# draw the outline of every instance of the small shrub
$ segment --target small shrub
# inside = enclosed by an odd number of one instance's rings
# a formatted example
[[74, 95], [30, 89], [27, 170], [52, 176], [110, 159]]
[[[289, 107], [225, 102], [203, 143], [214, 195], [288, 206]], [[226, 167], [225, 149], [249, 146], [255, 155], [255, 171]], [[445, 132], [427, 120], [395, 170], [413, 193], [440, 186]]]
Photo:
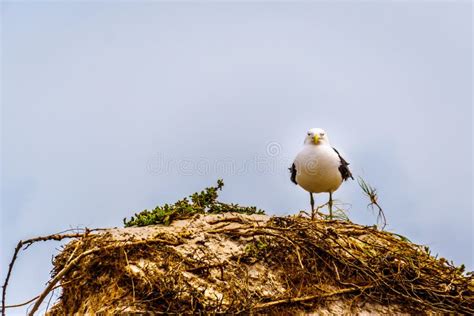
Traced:
[[188, 197], [178, 201], [174, 205], [166, 204], [162, 206], [158, 206], [151, 210], [147, 210], [137, 213], [128, 220], [124, 217], [123, 221], [125, 227], [138, 226], [144, 226], [160, 224], [168, 225], [174, 220], [188, 218], [196, 214], [215, 214], [231, 212], [246, 214], [266, 214], [263, 210], [258, 209], [254, 206], [241, 206], [237, 204], [228, 204], [217, 201], [218, 195], [218, 191], [222, 190], [224, 183], [222, 179], [217, 180], [217, 186], [205, 188], [203, 191], [194, 193]]

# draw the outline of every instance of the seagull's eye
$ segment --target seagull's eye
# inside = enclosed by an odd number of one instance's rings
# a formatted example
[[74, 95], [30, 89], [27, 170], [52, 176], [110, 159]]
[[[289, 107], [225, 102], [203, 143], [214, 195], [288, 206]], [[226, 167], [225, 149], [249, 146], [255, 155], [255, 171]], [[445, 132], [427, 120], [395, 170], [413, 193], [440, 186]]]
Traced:
[[308, 132], [307, 135], [310, 136], [311, 136], [311, 133]]
[[320, 133], [320, 136], [323, 137], [325, 136], [325, 133]]

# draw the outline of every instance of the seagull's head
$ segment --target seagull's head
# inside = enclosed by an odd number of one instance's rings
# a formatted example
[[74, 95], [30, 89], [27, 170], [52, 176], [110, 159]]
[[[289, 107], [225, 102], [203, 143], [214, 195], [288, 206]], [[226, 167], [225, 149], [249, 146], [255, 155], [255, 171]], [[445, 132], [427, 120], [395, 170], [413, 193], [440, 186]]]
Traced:
[[327, 134], [323, 129], [319, 128], [311, 128], [307, 133], [307, 135], [305, 139], [305, 144], [316, 145], [329, 145], [329, 140]]

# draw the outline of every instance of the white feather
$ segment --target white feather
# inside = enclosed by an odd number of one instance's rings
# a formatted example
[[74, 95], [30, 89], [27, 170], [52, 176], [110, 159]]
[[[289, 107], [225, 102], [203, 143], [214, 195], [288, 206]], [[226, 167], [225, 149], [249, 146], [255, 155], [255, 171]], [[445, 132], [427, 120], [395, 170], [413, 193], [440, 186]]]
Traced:
[[[305, 190], [312, 193], [333, 192], [337, 190], [343, 181], [342, 176], [339, 170], [341, 163], [339, 156], [331, 146], [325, 132], [320, 129], [311, 129], [306, 137], [304, 147], [297, 155], [294, 162], [296, 170], [296, 182]], [[315, 135], [319, 135], [319, 142], [316, 144], [312, 141]]]

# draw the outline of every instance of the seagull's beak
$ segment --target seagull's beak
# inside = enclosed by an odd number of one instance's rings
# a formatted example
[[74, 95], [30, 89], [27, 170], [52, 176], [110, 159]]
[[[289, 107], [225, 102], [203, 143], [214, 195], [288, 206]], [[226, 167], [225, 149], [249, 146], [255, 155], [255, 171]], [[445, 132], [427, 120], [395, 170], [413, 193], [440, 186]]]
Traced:
[[314, 144], [317, 144], [319, 141], [319, 136], [317, 135], [315, 135], [313, 139], [314, 140]]

